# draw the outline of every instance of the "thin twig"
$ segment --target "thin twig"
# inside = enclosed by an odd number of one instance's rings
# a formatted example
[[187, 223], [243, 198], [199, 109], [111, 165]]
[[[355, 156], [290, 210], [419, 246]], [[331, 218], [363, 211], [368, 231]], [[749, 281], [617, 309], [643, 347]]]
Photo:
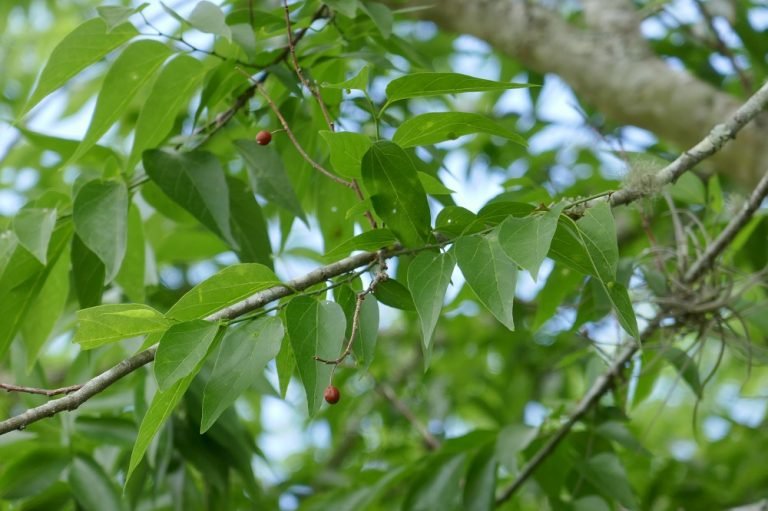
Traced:
[[48, 389], [15, 385], [11, 384], [0, 383], [0, 389], [5, 391], [41, 395], [51, 397], [63, 394], [69, 394], [78, 390], [82, 387], [82, 384], [78, 384], [54, 389]]
[[326, 169], [320, 164], [310, 157], [303, 148], [295, 136], [287, 121], [280, 111], [278, 107], [267, 92], [260, 81], [255, 80], [246, 73], [239, 69], [244, 74], [253, 82], [253, 84], [268, 104], [277, 118], [296, 149], [305, 161], [312, 167], [333, 181], [349, 188], [354, 189], [353, 183], [337, 176]]
[[407, 419], [420, 435], [427, 447], [431, 450], [437, 450], [440, 446], [440, 441], [435, 437], [429, 431], [419, 419], [415, 415], [411, 409], [401, 400], [397, 396], [392, 388], [386, 384], [378, 383], [376, 389], [401, 415]]
[[326, 123], [330, 131], [334, 131], [334, 123], [328, 111], [326, 106], [319, 93], [319, 90], [308, 81], [303, 74], [296, 55], [295, 48], [291, 26], [290, 16], [290, 12], [287, 0], [283, 0], [285, 22], [286, 26], [288, 41], [288, 45], [293, 64], [296, 74], [300, 81], [310, 92], [317, 102]]

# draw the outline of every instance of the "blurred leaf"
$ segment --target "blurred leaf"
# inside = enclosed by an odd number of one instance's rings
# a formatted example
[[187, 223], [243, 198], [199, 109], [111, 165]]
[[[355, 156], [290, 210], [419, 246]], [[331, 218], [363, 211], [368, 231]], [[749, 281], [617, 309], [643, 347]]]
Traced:
[[463, 499], [464, 506], [462, 509], [466, 511], [490, 511], [494, 509], [495, 505], [495, 498], [497, 463], [493, 444], [489, 444], [479, 450], [473, 457], [467, 470], [466, 480]]
[[230, 28], [226, 23], [226, 19], [224, 14], [220, 7], [206, 0], [201, 0], [194, 7], [188, 18], [188, 22], [195, 28], [203, 32], [220, 36], [231, 40], [232, 36]]
[[0, 475], [0, 498], [13, 500], [36, 495], [57, 481], [61, 473], [70, 461], [70, 454], [66, 449], [51, 447], [37, 447], [11, 459], [4, 460], [4, 469]]
[[680, 376], [699, 399], [703, 398], [703, 387], [700, 380], [699, 371], [696, 363], [693, 359], [689, 357], [687, 353], [673, 346], [668, 346], [660, 349], [660, 353], [666, 361], [672, 365], [677, 371]]
[[626, 473], [618, 458], [612, 453], [601, 453], [583, 462], [576, 463], [575, 466], [581, 474], [605, 495], [617, 501], [626, 508], [631, 510], [639, 509], [637, 501], [628, 481]]
[[466, 456], [463, 452], [449, 457], [444, 456], [431, 460], [429, 470], [424, 471], [422, 477], [415, 481], [409, 490], [402, 508], [405, 511], [419, 511], [452, 510], [459, 506], [460, 498], [460, 483], [464, 468]]
[[[369, 65], [364, 65], [356, 75], [347, 80], [336, 83], [324, 83], [321, 85], [325, 88], [340, 89], [349, 89], [366, 91], [368, 87], [370, 67]], [[353, 135], [358, 135], [357, 133], [349, 132], [339, 132], [321, 131], [320, 133], [325, 139], [327, 135], [332, 135], [327, 138], [337, 138], [334, 136], [340, 134]], [[370, 139], [368, 137], [363, 137], [370, 143]]]
[[75, 457], [70, 465], [68, 478], [68, 482], [80, 507], [86, 511], [120, 511], [124, 509], [121, 500], [121, 495], [103, 468], [92, 459], [81, 454]]

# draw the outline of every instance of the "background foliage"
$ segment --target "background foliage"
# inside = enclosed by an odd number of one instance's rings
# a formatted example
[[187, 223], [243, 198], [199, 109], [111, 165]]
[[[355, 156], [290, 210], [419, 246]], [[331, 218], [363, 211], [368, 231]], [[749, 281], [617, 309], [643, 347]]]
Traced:
[[[76, 386], [160, 341], [156, 351], [124, 377], [77, 408], [0, 436], [0, 509], [57, 509], [714, 509], [749, 504], [768, 497], [764, 465], [766, 360], [763, 275], [768, 227], [760, 210], [729, 246], [715, 269], [693, 286], [681, 277], [745, 201], [726, 179], [688, 175], [626, 208], [582, 201], [623, 188], [640, 188], [677, 153], [662, 140], [632, 127], [615, 126], [570, 94], [556, 77], [536, 75], [477, 40], [440, 31], [379, 3], [354, 0], [292, 2], [289, 22], [301, 75], [289, 50], [284, 8], [274, 1], [186, 2], [100, 6], [88, 1], [39, 1], [0, 2], [2, 148], [0, 264], [0, 382], [19, 386], [0, 399], [0, 418], [11, 417], [54, 398], [17, 391]], [[684, 2], [639, 2], [655, 50], [719, 88], [745, 100], [765, 76], [764, 6], [744, 1], [719, 21], [730, 36], [725, 52]], [[643, 338], [643, 349], [512, 498], [494, 503], [608, 367], [620, 345], [653, 324], [652, 317], [665, 318]], [[328, 406], [321, 397], [330, 380], [342, 391], [339, 405]], [[352, 252], [385, 250], [339, 268]], [[295, 284], [312, 269], [330, 264], [327, 274]], [[563, 15], [580, 24], [579, 6], [562, 5]], [[253, 308], [241, 302], [255, 293], [273, 294]], [[273, 131], [269, 146], [253, 141], [259, 130]]]

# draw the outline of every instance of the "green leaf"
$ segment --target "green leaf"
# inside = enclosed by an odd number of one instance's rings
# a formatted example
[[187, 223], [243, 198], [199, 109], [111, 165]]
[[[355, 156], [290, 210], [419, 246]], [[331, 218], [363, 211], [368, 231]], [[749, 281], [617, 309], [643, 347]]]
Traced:
[[147, 174], [165, 194], [190, 213], [209, 229], [230, 245], [235, 251], [240, 248], [231, 234], [229, 212], [229, 194], [224, 171], [215, 155], [204, 151], [196, 151], [181, 153], [174, 153], [158, 150], [148, 150], [143, 153], [143, 162]]
[[104, 20], [99, 18], [94, 18], [83, 23], [65, 37], [53, 50], [41, 74], [35, 89], [21, 113], [24, 114], [34, 107], [44, 98], [63, 85], [71, 78], [87, 67], [101, 59], [110, 52], [138, 34], [134, 26], [129, 23], [124, 23], [110, 30]]
[[117, 58], [105, 76], [103, 84], [96, 101], [94, 112], [88, 129], [82, 142], [70, 159], [71, 162], [76, 161], [88, 151], [126, 111], [139, 90], [153, 77], [155, 72], [170, 54], [171, 50], [165, 44], [151, 40], [140, 40], [127, 47]]
[[[340, 89], [349, 89], [365, 91], [368, 87], [370, 67], [369, 65], [365, 65], [360, 70], [357, 75], [345, 81], [337, 83], [329, 83], [325, 82], [322, 84], [323, 88]], [[321, 131], [320, 133], [325, 138], [325, 134], [351, 134], [363, 137], [370, 142], [370, 138], [351, 132], [339, 132]]]
[[127, 242], [125, 256], [119, 272], [116, 277], [116, 281], [130, 300], [139, 303], [145, 301], [145, 283], [146, 249], [144, 237], [144, 226], [137, 206], [131, 205], [128, 212], [127, 235]]
[[611, 511], [612, 508], [600, 497], [593, 495], [582, 497], [573, 502], [572, 511]]
[[370, 137], [359, 133], [349, 132], [333, 132], [324, 130], [319, 133], [329, 147], [330, 153], [330, 161], [333, 168], [338, 174], [346, 178], [359, 179], [361, 176], [361, 168], [363, 156], [368, 151], [372, 144]]
[[547, 255], [558, 224], [558, 218], [565, 205], [561, 204], [542, 214], [534, 214], [530, 216], [520, 218], [516, 217], [508, 217], [497, 229], [499, 243], [507, 256], [529, 272], [534, 280], [537, 279], [540, 266]]
[[498, 320], [510, 330], [514, 330], [513, 307], [516, 286], [517, 266], [504, 252], [495, 233], [485, 236], [474, 235], [460, 238], [456, 241], [455, 250], [457, 262], [467, 282], [479, 299]]
[[236, 178], [228, 176], [227, 183], [229, 191], [231, 231], [240, 248], [238, 256], [242, 262], [255, 262], [260, 263], [272, 269], [273, 265], [272, 253], [268, 231], [268, 227], [261, 208], [253, 194], [244, 182]]
[[[461, 235], [471, 226], [477, 226], [482, 229], [482, 224], [476, 221], [478, 217], [468, 209], [458, 206], [446, 206], [438, 213], [435, 224], [435, 230], [453, 237]], [[472, 229], [472, 232], [477, 232], [477, 229]]]
[[350, 239], [345, 241], [325, 254], [324, 258], [327, 260], [335, 260], [341, 257], [345, 257], [354, 251], [375, 251], [393, 245], [397, 242], [397, 237], [389, 230], [384, 228], [380, 228], [364, 232]]
[[374, 290], [374, 296], [382, 303], [390, 307], [402, 310], [416, 311], [416, 308], [410, 292], [405, 286], [395, 279], [389, 278], [388, 279], [378, 283]]
[[464, 507], [462, 509], [465, 511], [490, 511], [494, 509], [497, 464], [498, 464], [495, 454], [495, 445], [492, 443], [482, 448], [476, 453], [471, 461], [467, 472], [463, 498]]
[[410, 117], [401, 124], [393, 136], [393, 142], [405, 148], [416, 146], [430, 145], [448, 140], [454, 140], [464, 135], [478, 133], [486, 133], [505, 138], [524, 146], [526, 145], [525, 139], [516, 133], [505, 128], [489, 118], [480, 114], [459, 112], [432, 112]]
[[160, 390], [166, 390], [173, 384], [190, 374], [200, 362], [204, 359], [216, 337], [220, 327], [218, 323], [197, 319], [173, 325], [165, 331], [158, 344], [154, 366], [154, 371]]
[[[379, 312], [378, 303], [375, 297], [369, 293], [361, 303], [356, 336], [353, 343], [353, 352], [357, 361], [367, 370], [374, 358], [379, 326]], [[336, 301], [342, 308], [347, 319], [345, 336], [348, 340], [351, 334], [357, 298], [357, 293], [347, 284], [336, 289], [334, 294]]]
[[529, 87], [532, 85], [482, 79], [456, 73], [437, 73], [427, 72], [425, 73], [413, 73], [393, 80], [386, 86], [387, 101], [382, 110], [383, 111], [392, 103], [403, 99], [469, 92], [498, 91], [517, 88]]
[[105, 283], [111, 282], [117, 274], [124, 258], [127, 242], [127, 221], [129, 201], [127, 189], [123, 182], [95, 180], [87, 183], [79, 189], [75, 198], [73, 208], [73, 218], [75, 230], [82, 241], [105, 265]]
[[162, 332], [171, 326], [173, 322], [151, 307], [141, 304], [108, 304], [77, 311], [76, 315], [78, 323], [78, 327], [73, 341], [79, 343], [83, 349], [91, 349], [110, 342], [155, 332]]
[[4, 460], [4, 469], [0, 475], [0, 498], [11, 500], [37, 495], [57, 481], [61, 473], [70, 461], [70, 455], [67, 449], [48, 447], [35, 447], [17, 457]]
[[672, 346], [660, 348], [660, 353], [666, 361], [672, 365], [677, 371], [680, 376], [699, 399], [703, 398], [703, 387], [700, 379], [699, 372], [696, 362], [684, 351]]
[[126, 484], [142, 459], [151, 441], [171, 414], [181, 399], [200, 368], [200, 366], [166, 390], [158, 390], [142, 420], [132, 452], [126, 477]]
[[362, 161], [362, 174], [363, 182], [370, 195], [374, 209], [406, 247], [414, 247], [422, 245], [428, 236], [430, 225], [430, 213], [426, 195], [417, 175], [417, 170], [405, 151], [392, 142], [380, 141], [373, 145], [365, 154]]
[[324, 0], [323, 3], [329, 6], [333, 10], [349, 18], [353, 18], [355, 17], [358, 5], [358, 0]]
[[190, 98], [201, 82], [206, 70], [200, 61], [188, 55], [179, 55], [171, 60], [163, 67], [153, 85], [136, 122], [135, 133], [132, 150], [127, 162], [126, 168], [130, 171], [141, 158], [141, 154], [145, 149], [156, 147], [163, 141], [172, 129], [177, 116], [185, 111]]
[[290, 342], [282, 342], [281, 347], [276, 357], [276, 366], [280, 396], [285, 399], [288, 387], [289, 384], [296, 368], [296, 362]]
[[180, 298], [165, 314], [170, 318], [182, 321], [203, 318], [212, 313], [242, 300], [255, 293], [280, 284], [279, 280], [270, 268], [257, 263], [244, 263], [228, 266], [194, 287]]
[[426, 193], [433, 196], [442, 195], [449, 195], [455, 192], [444, 185], [439, 179], [424, 172], [419, 171], [417, 175]]
[[588, 252], [595, 275], [605, 283], [615, 281], [618, 261], [618, 248], [615, 225], [610, 206], [607, 202], [602, 202], [587, 209], [583, 217], [576, 222], [583, 242]]
[[203, 394], [202, 415], [200, 430], [201, 434], [208, 430], [225, 410], [248, 388], [263, 371], [267, 363], [278, 355], [284, 334], [282, 322], [278, 317], [262, 317], [255, 320], [229, 328], [213, 355], [214, 365]]
[[626, 473], [619, 459], [613, 454], [603, 452], [582, 463], [574, 464], [589, 482], [605, 495], [617, 501], [624, 507], [631, 510], [638, 509], [638, 503], [628, 481]]
[[409, 490], [402, 508], [405, 511], [420, 511], [453, 510], [459, 508], [461, 478], [463, 474], [466, 456], [463, 452], [452, 456], [442, 456], [434, 459], [422, 477], [416, 480]]
[[307, 225], [307, 220], [291, 183], [284, 169], [281, 157], [274, 148], [262, 146], [251, 140], [235, 140], [234, 144], [244, 161], [247, 169], [252, 188], [257, 195], [295, 215]]
[[80, 454], [71, 463], [69, 469], [68, 482], [74, 496], [81, 508], [86, 511], [120, 511], [124, 509], [120, 493], [110, 478], [101, 466], [91, 458]]
[[420, 321], [422, 336], [425, 365], [428, 365], [431, 352], [433, 333], [441, 312], [445, 295], [455, 263], [453, 255], [449, 253], [422, 252], [415, 257], [408, 267], [407, 281]]
[[26, 248], [31, 254], [43, 264], [46, 264], [46, 258], [49, 242], [56, 223], [57, 213], [55, 209], [27, 208], [19, 211], [15, 216], [12, 223], [13, 229], [20, 244]]
[[27, 314], [27, 319], [21, 323], [20, 331], [22, 335], [27, 356], [27, 370], [30, 371], [37, 361], [38, 354], [50, 335], [57, 321], [61, 316], [68, 297], [69, 289], [69, 267], [70, 259], [68, 253], [62, 253], [52, 266], [40, 291], [30, 303]]
[[188, 22], [195, 28], [203, 32], [220, 36], [225, 38], [231, 40], [232, 36], [230, 28], [226, 23], [226, 17], [220, 7], [206, 0], [201, 0], [194, 7], [188, 18]]
[[517, 457], [532, 441], [536, 439], [538, 433], [537, 429], [520, 424], [509, 424], [499, 431], [496, 443], [496, 457], [506, 470], [513, 474], [517, 474]]
[[346, 321], [343, 310], [338, 304], [328, 301], [318, 301], [310, 297], [300, 296], [290, 301], [285, 311], [286, 327], [300, 376], [306, 392], [309, 414], [314, 415], [319, 409], [322, 402], [324, 389], [330, 382], [332, 366], [316, 360], [315, 356], [328, 360], [335, 360], [340, 354], [344, 339]]
[[97, 6], [96, 10], [98, 14], [107, 24], [109, 30], [111, 30], [125, 22], [134, 14], [140, 12], [150, 4], [145, 2], [136, 7], [126, 7], [117, 5]]
[[580, 273], [586, 275], [591, 275], [597, 277], [589, 255], [580, 235], [579, 230], [575, 222], [570, 218], [566, 216], [561, 216], [558, 222], [557, 228], [551, 244], [550, 250], [548, 255], [555, 260]]
[[85, 245], [77, 234], [74, 234], [71, 246], [71, 254], [73, 285], [81, 308], [93, 307], [101, 303], [104, 288], [105, 276], [105, 266], [98, 256]]
[[386, 5], [376, 2], [368, 1], [360, 4], [360, 9], [368, 15], [374, 23], [384, 39], [388, 39], [392, 33], [393, 13]]
[[628, 290], [623, 284], [614, 281], [604, 285], [613, 307], [617, 315], [618, 320], [623, 329], [633, 337], [637, 339], [640, 335], [634, 310], [633, 305], [629, 297]]

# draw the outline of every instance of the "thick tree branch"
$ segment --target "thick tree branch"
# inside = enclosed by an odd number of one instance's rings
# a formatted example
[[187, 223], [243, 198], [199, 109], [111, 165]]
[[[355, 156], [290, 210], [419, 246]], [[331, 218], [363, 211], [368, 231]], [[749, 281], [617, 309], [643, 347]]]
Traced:
[[[705, 136], [706, 130], [731, 114], [738, 106], [738, 100], [683, 70], [675, 69], [662, 59], [652, 54], [645, 45], [631, 43], [631, 38], [588, 27], [584, 28], [567, 23], [556, 10], [542, 7], [543, 2], [514, 0], [444, 0], [414, 14], [445, 29], [475, 36], [486, 41], [497, 50], [518, 60], [525, 66], [540, 73], [555, 73], [564, 79], [579, 97], [616, 122], [640, 127], [649, 130], [665, 141], [681, 148], [690, 147]], [[706, 170], [716, 170], [750, 186], [757, 182], [768, 164], [768, 116], [763, 115], [752, 125], [741, 133], [738, 139], [707, 162]], [[411, 6], [429, 4], [422, 0], [408, 0], [404, 5]], [[609, 9], [618, 0], [604, 0], [604, 9]], [[592, 13], [597, 9], [596, 0], [591, 0]], [[391, 5], [403, 6], [402, 2], [389, 1]]]

